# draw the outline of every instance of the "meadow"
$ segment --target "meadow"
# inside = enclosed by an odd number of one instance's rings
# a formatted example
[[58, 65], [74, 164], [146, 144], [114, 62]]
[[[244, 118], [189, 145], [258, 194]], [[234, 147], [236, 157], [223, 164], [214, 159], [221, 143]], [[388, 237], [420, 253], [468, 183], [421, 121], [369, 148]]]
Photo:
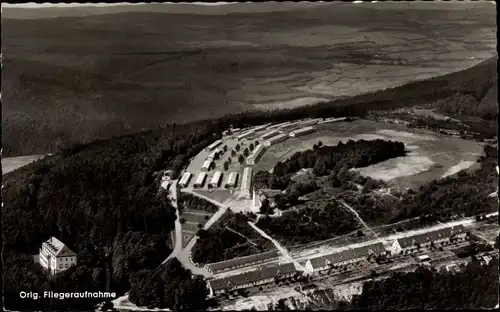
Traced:
[[141, 131], [170, 123], [182, 123], [246, 111], [290, 108], [390, 88], [408, 82], [462, 70], [492, 56], [495, 52], [495, 16], [490, 4], [456, 4], [444, 6], [436, 5], [432, 10], [413, 4], [410, 9], [404, 4], [357, 5], [336, 3], [326, 5], [278, 10], [206, 14], [184, 13], [123, 12], [115, 14], [35, 19], [2, 18], [3, 38], [3, 156], [49, 153], [70, 146], [116, 135]]
[[414, 188], [425, 184], [434, 179], [439, 179], [448, 174], [456, 172], [454, 169], [460, 168], [464, 169], [476, 162], [477, 158], [481, 155], [483, 147], [481, 143], [446, 136], [419, 129], [409, 129], [402, 125], [385, 123], [366, 120], [357, 120], [350, 122], [325, 124], [317, 126], [317, 132], [297, 138], [291, 138], [286, 141], [269, 148], [260, 159], [254, 170], [271, 170], [278, 161], [284, 161], [293, 155], [294, 153], [310, 149], [320, 141], [326, 146], [336, 145], [341, 141], [345, 143], [350, 140], [374, 140], [379, 139], [403, 142], [407, 151], [407, 156], [394, 158], [367, 167], [354, 169], [363, 175], [378, 180], [384, 180], [391, 186], [403, 188], [407, 187]]

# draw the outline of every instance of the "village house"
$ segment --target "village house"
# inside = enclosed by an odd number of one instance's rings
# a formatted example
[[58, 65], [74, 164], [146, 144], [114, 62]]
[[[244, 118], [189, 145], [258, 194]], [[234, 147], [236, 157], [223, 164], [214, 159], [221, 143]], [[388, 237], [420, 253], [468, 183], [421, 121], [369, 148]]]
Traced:
[[43, 243], [39, 251], [39, 262], [41, 266], [45, 269], [51, 274], [56, 274], [65, 270], [72, 266], [77, 264], [77, 255], [71, 250], [63, 243], [55, 237], [51, 237], [51, 238]]
[[212, 274], [216, 274], [237, 269], [254, 265], [273, 260], [277, 260], [279, 256], [279, 252], [275, 250], [246, 256], [219, 262], [207, 264], [204, 266], [207, 271]]
[[382, 243], [378, 243], [370, 245], [352, 249], [347, 249], [340, 252], [334, 253], [324, 256], [314, 258], [307, 261], [306, 266], [314, 275], [318, 275], [327, 270], [332, 269], [338, 269], [345, 266], [349, 265], [353, 265], [367, 259], [371, 256], [377, 256], [386, 253], [386, 249]]
[[462, 225], [457, 225], [459, 226], [445, 228], [430, 232], [415, 235], [398, 239], [397, 241], [399, 245], [400, 249], [400, 253], [405, 254], [412, 253], [417, 251], [422, 248], [426, 248], [444, 246], [454, 242], [458, 242], [463, 241], [467, 239], [467, 233], [465, 227]]
[[325, 257], [321, 256], [307, 260], [306, 265], [305, 265], [308, 270], [312, 272], [313, 272], [314, 275], [318, 275], [322, 272], [329, 269], [330, 267], [329, 263]]
[[221, 294], [230, 293], [238, 290], [261, 286], [288, 278], [294, 277], [298, 272], [293, 262], [281, 265], [264, 267], [259, 269], [241, 274], [230, 276], [220, 279], [216, 279], [208, 281], [209, 292], [211, 296], [216, 296]]

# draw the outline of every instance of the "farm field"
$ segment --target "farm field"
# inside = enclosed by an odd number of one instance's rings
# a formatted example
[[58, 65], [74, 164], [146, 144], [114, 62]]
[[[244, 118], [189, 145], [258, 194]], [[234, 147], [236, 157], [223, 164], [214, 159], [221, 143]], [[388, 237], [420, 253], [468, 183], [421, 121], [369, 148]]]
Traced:
[[291, 138], [286, 141], [271, 147], [265, 152], [256, 166], [256, 170], [271, 170], [278, 161], [284, 161], [295, 153], [309, 149], [320, 141], [325, 145], [336, 145], [341, 141], [345, 143], [349, 140], [371, 140], [378, 139], [399, 141], [405, 143], [407, 155], [389, 160], [363, 168], [356, 168], [361, 174], [385, 181], [390, 185], [406, 187], [415, 187], [423, 184], [433, 179], [438, 179], [448, 174], [453, 174], [459, 169], [465, 169], [473, 164], [481, 154], [483, 147], [480, 143], [446, 136], [419, 129], [410, 129], [402, 125], [378, 122], [361, 119], [350, 122], [344, 122], [318, 125], [315, 133], [296, 138]]
[[494, 11], [489, 3], [434, 5], [432, 11], [415, 4], [415, 10], [408, 10], [407, 4], [345, 4], [340, 2], [317, 6], [280, 9], [253, 11], [238, 10], [231, 14], [202, 14], [186, 11], [181, 14], [168, 14], [168, 9], [157, 6], [157, 12], [125, 12], [117, 14], [37, 19], [2, 18], [4, 104], [3, 119], [4, 154], [11, 156], [53, 152], [60, 148], [109, 136], [135, 132], [174, 122], [180, 123], [246, 111], [290, 108], [397, 86], [408, 82], [462, 70], [493, 56], [496, 44]]

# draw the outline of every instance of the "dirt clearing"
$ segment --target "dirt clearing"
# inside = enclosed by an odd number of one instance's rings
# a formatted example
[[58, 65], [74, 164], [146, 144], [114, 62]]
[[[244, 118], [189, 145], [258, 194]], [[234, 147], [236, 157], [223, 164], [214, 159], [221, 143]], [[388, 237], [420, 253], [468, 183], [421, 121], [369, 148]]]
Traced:
[[483, 149], [481, 143], [446, 136], [420, 129], [410, 129], [403, 125], [391, 124], [362, 119], [351, 122], [344, 122], [325, 124], [315, 126], [317, 131], [311, 134], [296, 138], [291, 138], [268, 149], [256, 165], [254, 170], [271, 170], [278, 161], [284, 161], [297, 152], [308, 150], [320, 141], [326, 146], [332, 146], [337, 144], [341, 141], [345, 143], [349, 140], [389, 140], [403, 142], [407, 151], [407, 155], [362, 168], [356, 168], [361, 174], [389, 182], [389, 186], [396, 185], [403, 187], [417, 187], [433, 179], [439, 179], [447, 175], [455, 173], [462, 169], [473, 168]]
[[471, 161], [461, 161], [460, 163], [456, 165], [449, 168], [442, 176], [442, 178], [452, 175], [459, 172], [460, 171], [468, 168], [472, 166], [475, 162]]

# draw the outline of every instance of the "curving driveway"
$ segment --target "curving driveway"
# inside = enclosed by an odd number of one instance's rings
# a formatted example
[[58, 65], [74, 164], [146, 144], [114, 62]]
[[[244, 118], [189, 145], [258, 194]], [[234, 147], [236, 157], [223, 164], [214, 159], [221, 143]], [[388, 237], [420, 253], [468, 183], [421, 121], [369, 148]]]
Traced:
[[[191, 251], [199, 237], [194, 236], [190, 241], [186, 247], [182, 248], [182, 229], [179, 216], [179, 212], [177, 202], [177, 181], [173, 181], [173, 185], [170, 189], [171, 195], [171, 203], [176, 209], [176, 214], [177, 218], [175, 222], [175, 244], [173, 252], [162, 262], [162, 264], [175, 257], [185, 268], [190, 270], [194, 274], [202, 275], [206, 277], [212, 276], [205, 268], [196, 266], [191, 260]], [[203, 228], [205, 230], [209, 228], [220, 219], [223, 214], [227, 211], [229, 207], [203, 195], [193, 192], [189, 189], [184, 189], [180, 191], [184, 193], [189, 193], [193, 195], [206, 200], [218, 206], [219, 210], [214, 214], [211, 217], [205, 224]]]

